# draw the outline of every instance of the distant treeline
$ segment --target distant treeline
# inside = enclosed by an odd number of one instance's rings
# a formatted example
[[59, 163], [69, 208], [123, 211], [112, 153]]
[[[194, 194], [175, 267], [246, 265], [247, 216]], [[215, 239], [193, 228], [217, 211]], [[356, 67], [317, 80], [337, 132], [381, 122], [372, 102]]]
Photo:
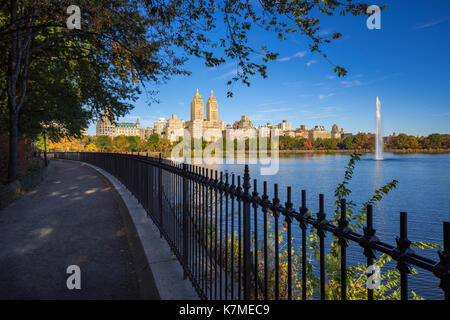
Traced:
[[[64, 138], [56, 142], [50, 141], [48, 146], [49, 150], [56, 151], [97, 151], [120, 152], [158, 152], [167, 153], [171, 151], [175, 145], [182, 141], [181, 137], [177, 142], [171, 142], [166, 138], [160, 138], [157, 134], [153, 134], [146, 140], [142, 140], [136, 136], [125, 136], [123, 135], [112, 138], [105, 136], [86, 136], [80, 139], [72, 138]], [[375, 146], [375, 138], [372, 134], [359, 133], [342, 139], [326, 139], [318, 138], [313, 140], [300, 137], [295, 137], [283, 136], [279, 137], [279, 150], [356, 150], [360, 149], [367, 150], [373, 150]], [[450, 149], [450, 134], [436, 134], [431, 134], [426, 137], [418, 137], [402, 134], [387, 138], [385, 145], [385, 150], [409, 150]], [[270, 149], [271, 144], [276, 144], [270, 138], [263, 145], [258, 137], [255, 141], [245, 140], [245, 149], [248, 150], [251, 145], [255, 145], [257, 149]], [[191, 141], [191, 150], [194, 150], [194, 146], [201, 146], [203, 150], [210, 144], [203, 140], [198, 143]], [[43, 141], [41, 137], [36, 143], [43, 150]], [[227, 149], [227, 144], [224, 138], [222, 147], [225, 152]], [[234, 150], [237, 150], [238, 144], [236, 140], [234, 142]]]
[[[347, 150], [366, 149], [371, 150], [375, 148], [375, 137], [373, 134], [359, 133], [358, 134], [347, 137], [343, 139], [323, 139], [319, 138], [312, 141], [311, 140], [299, 137], [280, 137], [279, 141], [280, 145], [280, 150], [337, 150]], [[426, 137], [416, 137], [411, 135], [401, 134], [387, 138], [385, 144], [385, 148], [394, 150], [411, 149], [450, 149], [450, 134], [436, 134], [431, 134]]]

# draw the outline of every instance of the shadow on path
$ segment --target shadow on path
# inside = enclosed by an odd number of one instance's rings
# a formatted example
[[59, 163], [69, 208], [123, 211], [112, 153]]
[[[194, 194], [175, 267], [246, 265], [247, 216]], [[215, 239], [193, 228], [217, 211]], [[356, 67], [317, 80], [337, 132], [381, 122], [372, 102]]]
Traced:
[[[139, 289], [123, 223], [119, 211], [117, 200], [112, 194], [114, 190], [92, 169], [77, 163], [51, 161], [48, 177], [28, 194], [0, 212], [0, 299], [139, 299]], [[67, 290], [66, 281], [70, 275], [65, 272], [69, 265], [78, 265], [81, 270], [81, 290]]]

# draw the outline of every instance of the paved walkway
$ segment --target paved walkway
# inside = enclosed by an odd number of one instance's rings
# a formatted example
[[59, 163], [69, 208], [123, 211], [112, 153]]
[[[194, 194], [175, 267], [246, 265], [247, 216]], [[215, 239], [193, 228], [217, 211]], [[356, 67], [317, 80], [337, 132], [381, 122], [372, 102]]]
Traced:
[[[93, 169], [78, 163], [55, 161], [51, 161], [48, 176], [43, 182], [25, 196], [0, 212], [0, 299], [139, 299], [139, 291], [133, 262], [120, 212], [121, 208], [117, 193], [105, 179]], [[69, 275], [65, 271], [69, 265], [78, 265], [81, 270], [81, 290], [67, 290], [66, 282]]]

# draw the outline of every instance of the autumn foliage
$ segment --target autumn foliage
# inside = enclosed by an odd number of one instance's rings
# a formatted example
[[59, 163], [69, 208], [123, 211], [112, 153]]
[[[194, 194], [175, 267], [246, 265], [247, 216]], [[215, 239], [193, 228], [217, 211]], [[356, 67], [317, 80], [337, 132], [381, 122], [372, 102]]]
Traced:
[[94, 152], [98, 151], [115, 152], [165, 152], [171, 150], [172, 145], [168, 139], [160, 139], [157, 135], [153, 135], [147, 140], [143, 140], [136, 136], [129, 136], [121, 135], [113, 138], [106, 136], [86, 136], [80, 139], [76, 138], [63, 138], [57, 141], [50, 141], [48, 145], [48, 151], [65, 152]]

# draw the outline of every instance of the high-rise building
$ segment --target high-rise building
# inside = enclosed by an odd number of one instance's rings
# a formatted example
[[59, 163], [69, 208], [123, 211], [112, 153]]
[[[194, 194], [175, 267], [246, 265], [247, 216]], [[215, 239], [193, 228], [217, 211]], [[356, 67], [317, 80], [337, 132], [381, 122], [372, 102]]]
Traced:
[[202, 98], [199, 93], [198, 88], [196, 92], [196, 93], [190, 105], [191, 109], [191, 121], [198, 120], [204, 120], [204, 104]]
[[218, 103], [216, 99], [213, 94], [213, 91], [211, 91], [211, 94], [207, 101], [206, 107], [207, 115], [207, 121], [219, 121], [218, 112]]
[[256, 128], [258, 137], [263, 138], [271, 137], [270, 136], [270, 127], [266, 126], [259, 126]]
[[154, 123], [154, 133], [159, 134], [157, 135], [161, 136], [164, 134], [165, 134], [166, 125], [166, 121], [165, 118], [159, 118], [157, 122], [156, 120]]
[[285, 132], [283, 131], [290, 131], [291, 129], [291, 123], [286, 121], [287, 120], [283, 120], [279, 125], [278, 123], [278, 127], [281, 131]]
[[141, 140], [147, 140], [153, 133], [153, 129], [150, 127], [146, 127], [148, 128], [141, 128], [139, 129], [140, 137]]
[[184, 131], [185, 123], [183, 120], [179, 120], [175, 114], [172, 114], [172, 117], [167, 121], [166, 125], [165, 134], [167, 138], [171, 141], [177, 141], [177, 140], [181, 135], [181, 138], [184, 134]]

